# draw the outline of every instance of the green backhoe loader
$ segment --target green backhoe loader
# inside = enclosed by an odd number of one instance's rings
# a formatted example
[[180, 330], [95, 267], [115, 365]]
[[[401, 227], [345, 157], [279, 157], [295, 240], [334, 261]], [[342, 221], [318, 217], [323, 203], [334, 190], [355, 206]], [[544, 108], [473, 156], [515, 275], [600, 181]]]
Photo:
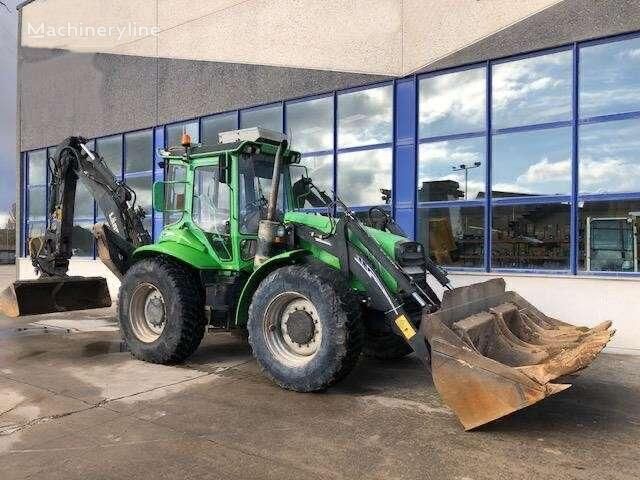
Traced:
[[[217, 146], [192, 145], [187, 135], [181, 145], [160, 152], [166, 180], [153, 185], [153, 205], [164, 217], [165, 226], [154, 244], [111, 224], [94, 227], [101, 259], [122, 280], [118, 300], [118, 317], [123, 337], [134, 357], [149, 362], [169, 364], [183, 361], [197, 349], [207, 329], [246, 329], [252, 351], [264, 374], [281, 387], [300, 392], [323, 391], [348, 374], [363, 353], [391, 360], [413, 352], [431, 373], [443, 400], [454, 410], [465, 429], [471, 429], [533, 404], [570, 386], [553, 382], [590, 364], [613, 335], [609, 322], [593, 328], [577, 327], [546, 316], [514, 292], [506, 292], [502, 278], [453, 290], [445, 272], [429, 258], [421, 244], [408, 239], [383, 209], [374, 209], [364, 223], [340, 200], [317, 189], [300, 163], [300, 154], [289, 149], [285, 135], [257, 128], [222, 133]], [[78, 162], [102, 162], [77, 139], [71, 142]], [[5, 302], [30, 304], [14, 290], [5, 295]], [[441, 300], [432, 287], [437, 283], [444, 292]], [[135, 211], [128, 199], [127, 209]]]

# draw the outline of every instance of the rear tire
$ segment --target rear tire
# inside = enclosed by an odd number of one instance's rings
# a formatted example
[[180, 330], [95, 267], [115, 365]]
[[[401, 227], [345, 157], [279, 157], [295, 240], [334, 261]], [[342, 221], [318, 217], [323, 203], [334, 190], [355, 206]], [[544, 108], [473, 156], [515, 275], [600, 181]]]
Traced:
[[204, 316], [203, 295], [196, 275], [184, 265], [165, 257], [158, 256], [137, 262], [126, 273], [120, 288], [118, 307], [118, 317], [123, 338], [134, 357], [152, 363], [169, 364], [182, 362], [196, 350], [204, 335], [206, 322]]
[[357, 363], [363, 346], [364, 334], [358, 301], [341, 273], [321, 264], [312, 263], [279, 268], [266, 277], [259, 285], [249, 308], [248, 330], [250, 343], [253, 353], [265, 375], [283, 388], [301, 392], [307, 392], [323, 390], [345, 377]]

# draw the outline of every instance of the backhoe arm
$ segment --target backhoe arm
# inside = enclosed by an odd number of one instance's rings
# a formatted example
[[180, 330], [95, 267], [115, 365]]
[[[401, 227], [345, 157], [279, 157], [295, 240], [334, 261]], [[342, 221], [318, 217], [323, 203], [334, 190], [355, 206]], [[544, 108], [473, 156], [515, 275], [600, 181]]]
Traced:
[[98, 249], [101, 257], [108, 254], [106, 264], [115, 273], [121, 275], [126, 267], [129, 256], [135, 247], [150, 243], [150, 236], [143, 226], [144, 211], [135, 205], [135, 193], [127, 186], [116, 178], [100, 156], [86, 148], [86, 139], [80, 137], [69, 137], [59, 145], [50, 163], [49, 225], [44, 236], [30, 239], [29, 250], [34, 268], [44, 276], [65, 276], [68, 270], [69, 260], [73, 253], [72, 233], [77, 182], [80, 180], [94, 199], [107, 220], [108, 225], [95, 225], [94, 234], [98, 241]]

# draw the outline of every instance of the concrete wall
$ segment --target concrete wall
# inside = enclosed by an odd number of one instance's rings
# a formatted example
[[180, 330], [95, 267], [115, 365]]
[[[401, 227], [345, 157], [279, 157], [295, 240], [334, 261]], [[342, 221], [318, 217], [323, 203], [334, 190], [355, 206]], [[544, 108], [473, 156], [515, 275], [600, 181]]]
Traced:
[[20, 52], [20, 66], [22, 81], [19, 90], [21, 101], [20, 128], [20, 144], [23, 151], [53, 145], [69, 135], [76, 134], [90, 138], [163, 124], [207, 114], [373, 82], [390, 78], [385, 76], [244, 64], [236, 64], [96, 53], [82, 53], [59, 50], [22, 48]]
[[590, 39], [640, 30], [640, 3], [636, 0], [564, 0], [509, 26], [447, 56], [425, 65], [419, 71], [430, 71], [527, 52]]
[[[147, 0], [103, 2], [98, 0], [38, 0], [23, 7], [19, 62], [20, 88], [19, 143], [21, 151], [52, 145], [72, 133], [93, 137], [122, 132], [217, 112], [374, 82], [421, 70], [447, 67], [556, 45], [582, 39], [640, 29], [640, 3], [635, 0], [537, 0], [518, 2], [510, 0], [366, 0], [318, 2], [314, 0], [250, 0], [242, 3], [229, 0]], [[158, 36], [145, 35], [141, 29], [110, 36], [40, 36], [34, 33], [42, 23], [47, 27], [158, 27]]]
[[[524, 2], [509, 0], [322, 0], [252, 0], [240, 2], [231, 0], [116, 0], [105, 2], [101, 0], [48, 0], [35, 2], [23, 8], [23, 19], [27, 27], [22, 30], [22, 45], [31, 48], [64, 49], [75, 52], [96, 52], [167, 58], [268, 65], [386, 75], [402, 75], [460, 49], [559, 2], [561, 0], [528, 0]], [[65, 27], [69, 24], [103, 32], [111, 26], [136, 26], [104, 35], [51, 36], [35, 34], [44, 20], [46, 28]]]

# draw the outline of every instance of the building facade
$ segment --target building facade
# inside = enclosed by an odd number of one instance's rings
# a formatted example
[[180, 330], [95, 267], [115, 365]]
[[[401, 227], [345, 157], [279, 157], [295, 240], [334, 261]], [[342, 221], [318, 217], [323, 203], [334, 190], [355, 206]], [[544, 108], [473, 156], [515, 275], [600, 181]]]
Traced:
[[[447, 267], [456, 286], [499, 276], [546, 312], [573, 323], [591, 325], [610, 318], [619, 329], [611, 350], [640, 354], [640, 140], [640, 2], [620, 0], [371, 0], [367, 1], [259, 0], [176, 0], [100, 1], [35, 0], [20, 6], [18, 129], [19, 206], [18, 269], [21, 279], [32, 275], [27, 255], [28, 239], [46, 228], [47, 156], [59, 141], [72, 134], [88, 137], [116, 174], [138, 193], [138, 201], [148, 212], [147, 227], [157, 236], [163, 220], [151, 207], [151, 184], [162, 177], [155, 151], [176, 144], [184, 130], [197, 142], [216, 143], [218, 132], [257, 125], [288, 133], [313, 179], [363, 215], [374, 205], [390, 210], [407, 235], [423, 242], [434, 260]], [[82, 187], [76, 199], [75, 257], [70, 272], [81, 274], [105, 270], [96, 259], [89, 226], [104, 219]], [[113, 293], [118, 282], [110, 276]]]

